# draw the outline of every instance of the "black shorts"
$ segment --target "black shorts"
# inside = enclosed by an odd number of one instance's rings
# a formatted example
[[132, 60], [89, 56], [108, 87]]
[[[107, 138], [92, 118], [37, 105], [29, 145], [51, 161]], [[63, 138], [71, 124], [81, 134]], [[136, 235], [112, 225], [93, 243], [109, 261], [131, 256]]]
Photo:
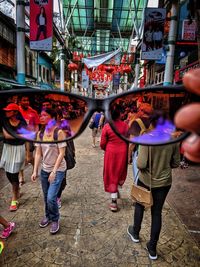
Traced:
[[6, 175], [11, 184], [15, 184], [13, 183], [18, 184], [19, 184], [19, 176], [18, 178], [19, 174], [20, 173], [12, 173], [6, 172]]

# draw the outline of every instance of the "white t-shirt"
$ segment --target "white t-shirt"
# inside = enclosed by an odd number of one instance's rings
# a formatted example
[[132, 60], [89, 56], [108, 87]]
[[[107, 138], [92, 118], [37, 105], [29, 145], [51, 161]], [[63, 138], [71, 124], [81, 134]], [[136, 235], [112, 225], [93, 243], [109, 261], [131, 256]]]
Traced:
[[42, 25], [40, 26], [45, 25], [45, 17], [42, 15], [40, 15], [39, 18], [39, 25]]
[[[57, 143], [51, 143], [45, 144], [35, 143], [36, 148], [37, 147], [40, 146], [42, 150], [42, 169], [47, 172], [51, 172], [53, 170], [54, 166], [59, 154], [59, 148], [65, 147], [67, 146], [66, 142], [55, 144]], [[57, 171], [65, 171], [66, 169], [66, 162], [64, 158], [63, 158]]]
[[155, 32], [154, 31], [153, 36], [154, 41], [161, 41], [163, 37], [163, 35], [161, 31], [157, 31], [159, 32]]

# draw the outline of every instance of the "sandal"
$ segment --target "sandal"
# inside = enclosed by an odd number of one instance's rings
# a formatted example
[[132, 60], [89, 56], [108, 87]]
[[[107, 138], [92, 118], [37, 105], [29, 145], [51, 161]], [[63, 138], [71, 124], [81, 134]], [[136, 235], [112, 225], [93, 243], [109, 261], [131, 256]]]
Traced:
[[18, 208], [19, 202], [16, 200], [12, 200], [11, 202], [10, 209], [9, 207], [10, 211], [16, 211]]

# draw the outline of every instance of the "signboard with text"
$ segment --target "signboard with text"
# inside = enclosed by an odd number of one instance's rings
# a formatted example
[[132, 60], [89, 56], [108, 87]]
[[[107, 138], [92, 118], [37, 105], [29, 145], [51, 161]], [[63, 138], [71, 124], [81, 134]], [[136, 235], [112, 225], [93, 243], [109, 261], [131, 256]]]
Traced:
[[141, 59], [146, 60], [161, 60], [162, 56], [163, 47], [164, 27], [164, 25], [166, 17], [166, 9], [164, 8], [146, 8], [145, 11], [145, 18], [144, 29], [142, 47]]
[[195, 41], [196, 39], [196, 24], [195, 20], [192, 20], [191, 22], [188, 20], [183, 20], [182, 35], [182, 40]]
[[35, 50], [51, 51], [52, 50], [53, 28], [53, 0], [30, 0], [30, 49]]

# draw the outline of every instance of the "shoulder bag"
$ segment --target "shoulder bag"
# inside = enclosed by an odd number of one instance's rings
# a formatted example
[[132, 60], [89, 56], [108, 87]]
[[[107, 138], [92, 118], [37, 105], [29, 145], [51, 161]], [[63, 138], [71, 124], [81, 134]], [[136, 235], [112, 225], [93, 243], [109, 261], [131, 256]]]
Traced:
[[[153, 200], [151, 190], [151, 176], [150, 178], [150, 190], [147, 189], [141, 186], [136, 185], [138, 184], [133, 184], [131, 190], [131, 196], [132, 200], [142, 205], [146, 208], [148, 208], [152, 206], [153, 204]], [[151, 172], [151, 148], [149, 151], [149, 162], [150, 174]], [[139, 172], [139, 170], [137, 174], [138, 176]]]
[[67, 165], [67, 170], [69, 170], [75, 167], [76, 162], [75, 157], [75, 149], [73, 140], [69, 140], [68, 142], [67, 140], [67, 145], [66, 149], [65, 158]]
[[96, 128], [95, 127], [95, 121], [93, 119], [89, 124], [89, 128], [92, 129]]

